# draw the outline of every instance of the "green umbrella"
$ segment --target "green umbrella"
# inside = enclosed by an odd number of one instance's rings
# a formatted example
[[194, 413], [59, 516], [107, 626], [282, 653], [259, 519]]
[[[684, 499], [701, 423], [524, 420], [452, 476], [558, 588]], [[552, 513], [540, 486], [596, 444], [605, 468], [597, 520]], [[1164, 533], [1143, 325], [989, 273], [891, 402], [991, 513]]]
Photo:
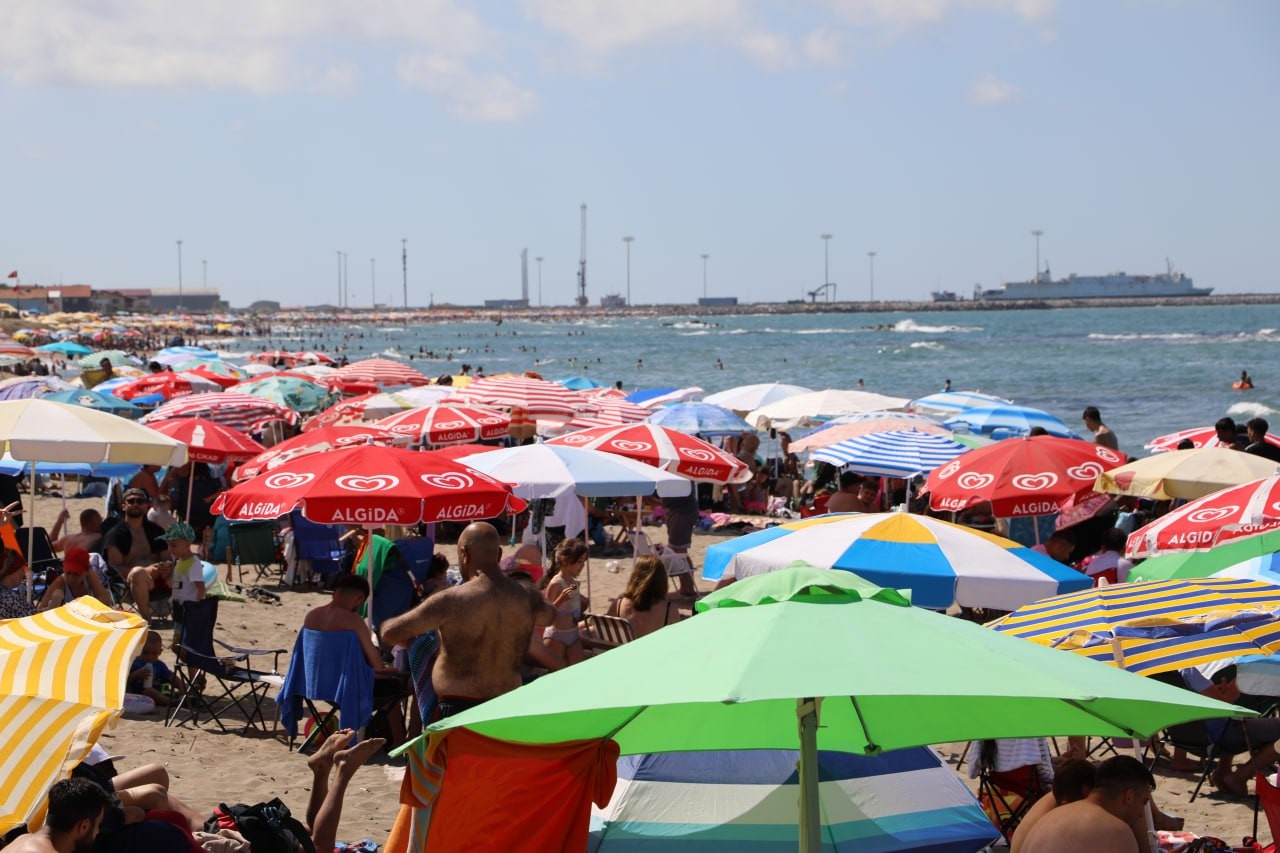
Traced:
[[269, 376], [261, 379], [243, 382], [231, 387], [231, 391], [249, 394], [278, 403], [300, 413], [310, 413], [325, 409], [333, 402], [330, 393], [323, 387], [311, 382], [293, 377]]
[[207, 372], [239, 379], [247, 378], [247, 374], [236, 366], [218, 359], [200, 358], [192, 358], [172, 365], [171, 369], [175, 372], [181, 372], [200, 368]]
[[[1256, 558], [1263, 558], [1280, 551], [1280, 530], [1243, 539], [1214, 547], [1207, 551], [1183, 551], [1150, 558], [1140, 563], [1131, 570], [1131, 580], [1157, 580], [1203, 578], [1210, 577], [1221, 571]], [[1261, 575], [1260, 578], [1272, 582], [1276, 581]]]
[[613, 738], [624, 754], [697, 750], [802, 749], [801, 849], [817, 850], [816, 749], [872, 754], [905, 747], [973, 739], [1076, 734], [1142, 738], [1170, 725], [1203, 718], [1248, 715], [1247, 711], [1092, 661], [1004, 636], [969, 622], [912, 607], [903, 593], [875, 586], [849, 573], [793, 563], [793, 567], [740, 581], [701, 600], [698, 615], [436, 723], [428, 731], [465, 727], [490, 737], [525, 743], [548, 743], [593, 738]]
[[113, 349], [94, 352], [79, 359], [78, 364], [83, 368], [95, 368], [99, 367], [101, 360], [105, 358], [115, 367], [129, 365], [135, 366], [141, 364], [138, 359], [123, 351]]

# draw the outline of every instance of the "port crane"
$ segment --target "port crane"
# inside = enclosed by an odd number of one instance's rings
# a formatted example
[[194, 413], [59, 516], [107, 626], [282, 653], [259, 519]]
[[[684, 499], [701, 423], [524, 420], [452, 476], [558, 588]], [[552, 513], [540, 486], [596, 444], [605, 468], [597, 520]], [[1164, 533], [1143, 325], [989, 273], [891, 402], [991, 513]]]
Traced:
[[828, 282], [808, 292], [811, 302], [816, 302], [818, 297], [825, 294], [827, 303], [835, 300], [836, 288], [836, 284], [833, 282]]

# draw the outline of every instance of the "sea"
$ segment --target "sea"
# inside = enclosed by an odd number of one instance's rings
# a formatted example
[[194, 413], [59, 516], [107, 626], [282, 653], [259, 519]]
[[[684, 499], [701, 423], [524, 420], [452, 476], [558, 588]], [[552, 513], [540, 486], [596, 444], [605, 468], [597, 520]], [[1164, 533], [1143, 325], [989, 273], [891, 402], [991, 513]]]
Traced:
[[[375, 355], [405, 361], [430, 376], [458, 372], [464, 363], [487, 374], [535, 371], [549, 380], [582, 375], [608, 386], [620, 380], [626, 390], [699, 386], [709, 393], [740, 385], [775, 381], [817, 388], [859, 388], [912, 399], [939, 391], [949, 378], [954, 390], [977, 390], [1050, 412], [1083, 434], [1080, 415], [1085, 406], [1096, 405], [1127, 453], [1141, 456], [1150, 439], [1181, 429], [1210, 424], [1226, 414], [1241, 422], [1262, 415], [1280, 432], [1280, 304], [880, 313], [762, 314], [723, 316], [608, 316], [577, 320], [528, 320], [514, 314], [495, 321], [452, 322], [409, 326], [393, 323], [275, 325], [271, 336], [233, 341], [231, 347], [252, 350], [277, 347], [345, 353], [351, 360]], [[1253, 376], [1255, 389], [1240, 392], [1231, 386], [1244, 369]]]

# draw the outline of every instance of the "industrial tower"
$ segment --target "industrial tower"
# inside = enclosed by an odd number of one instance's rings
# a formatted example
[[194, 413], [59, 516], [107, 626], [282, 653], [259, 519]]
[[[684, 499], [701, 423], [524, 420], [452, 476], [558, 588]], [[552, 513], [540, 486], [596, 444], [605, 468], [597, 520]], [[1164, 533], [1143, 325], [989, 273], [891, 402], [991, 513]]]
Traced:
[[587, 206], [584, 202], [581, 206], [581, 238], [580, 257], [578, 275], [578, 292], [576, 303], [578, 307], [585, 308], [588, 304], [588, 299], [586, 294], [587, 280]]

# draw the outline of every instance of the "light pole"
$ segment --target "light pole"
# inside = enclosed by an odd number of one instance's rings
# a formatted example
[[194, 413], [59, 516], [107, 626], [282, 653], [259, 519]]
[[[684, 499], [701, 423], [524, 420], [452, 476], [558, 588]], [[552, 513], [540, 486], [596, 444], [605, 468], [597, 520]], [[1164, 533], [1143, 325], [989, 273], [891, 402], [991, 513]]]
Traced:
[[1034, 229], [1031, 232], [1035, 240], [1036, 252], [1036, 265], [1035, 274], [1033, 281], [1037, 283], [1039, 282], [1040, 267], [1040, 236], [1044, 233], [1042, 229]]
[[868, 253], [869, 261], [869, 275], [870, 297], [870, 301], [874, 303], [874, 260], [877, 253], [876, 251], [869, 251]]
[[177, 307], [179, 311], [182, 308], [183, 296], [182, 246], [183, 240], [177, 239], [178, 271], [178, 302]]
[[703, 263], [703, 298], [707, 298], [707, 263], [710, 255], [705, 253], [701, 255]]
[[202, 258], [202, 287], [207, 290], [207, 260]]
[[538, 277], [538, 304], [540, 308], [542, 305], [542, 263], [544, 259], [541, 255], [534, 259], [537, 263]]
[[626, 303], [629, 308], [632, 304], [631, 299], [631, 281], [630, 258], [630, 253], [631, 243], [636, 239], [632, 236], [624, 236], [622, 239], [626, 246], [626, 295], [627, 293]]
[[407, 238], [402, 238], [402, 263], [404, 308], [407, 310], [408, 306], [407, 285]]
[[344, 251], [342, 255], [343, 291], [342, 301], [343, 307], [349, 307], [349, 273], [348, 264], [349, 254]]
[[338, 292], [337, 307], [342, 308], [343, 288], [343, 262], [342, 258], [343, 254], [341, 250], [336, 250], [337, 262], [337, 278]]
[[824, 291], [826, 292], [827, 300], [831, 302], [829, 267], [829, 242], [833, 235], [831, 234], [822, 234], [820, 236], [824, 244]]
[[376, 309], [376, 285], [375, 262], [375, 258], [370, 258], [371, 278], [371, 307]]

